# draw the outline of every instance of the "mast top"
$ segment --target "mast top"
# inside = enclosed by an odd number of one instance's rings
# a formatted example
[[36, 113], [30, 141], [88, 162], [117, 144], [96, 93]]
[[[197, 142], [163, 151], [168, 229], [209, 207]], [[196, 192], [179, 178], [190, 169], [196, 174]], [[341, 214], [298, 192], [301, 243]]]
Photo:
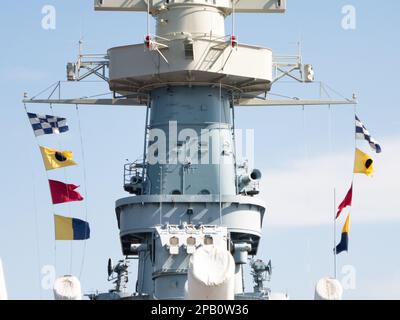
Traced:
[[216, 7], [224, 11], [227, 15], [231, 14], [233, 10], [237, 13], [284, 13], [286, 10], [286, 0], [192, 0], [190, 1], [184, 0], [107, 0], [95, 0], [94, 6], [97, 11], [126, 11], [147, 12], [148, 10], [153, 14], [164, 10], [169, 6], [186, 5], [184, 6], [206, 5]]

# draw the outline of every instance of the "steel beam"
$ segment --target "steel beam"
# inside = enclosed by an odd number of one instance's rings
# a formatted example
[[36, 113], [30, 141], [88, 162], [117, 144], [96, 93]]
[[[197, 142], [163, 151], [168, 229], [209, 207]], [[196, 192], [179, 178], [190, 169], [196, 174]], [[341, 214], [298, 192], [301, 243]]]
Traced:
[[[285, 106], [312, 106], [335, 105], [353, 105], [357, 104], [357, 100], [335, 100], [327, 99], [329, 100], [295, 99], [258, 99], [254, 98], [252, 99], [241, 99], [235, 105], [239, 107]], [[24, 99], [22, 103], [29, 104], [33, 103], [38, 104], [61, 104], [84, 105], [93, 105], [116, 106], [146, 106], [146, 99], [141, 100], [129, 98], [127, 99], [48, 99]]]

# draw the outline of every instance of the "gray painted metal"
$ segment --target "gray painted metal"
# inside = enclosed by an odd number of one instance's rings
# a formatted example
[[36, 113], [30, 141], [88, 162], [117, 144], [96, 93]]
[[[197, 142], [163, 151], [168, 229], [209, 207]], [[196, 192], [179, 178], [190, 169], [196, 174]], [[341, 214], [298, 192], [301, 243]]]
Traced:
[[[358, 101], [349, 99], [337, 100], [324, 99], [320, 100], [316, 99], [276, 99], [272, 100], [268, 99], [241, 99], [234, 105], [238, 107], [257, 107], [296, 106], [312, 106], [335, 105], [353, 105], [358, 104]], [[145, 100], [141, 101], [134, 99], [37, 99], [33, 100], [29, 99], [25, 99], [22, 103], [31, 104], [57, 104], [88, 105], [97, 106], [95, 105], [114, 106], [146, 106]]]
[[61, 104], [70, 105], [68, 104], [77, 105], [90, 105], [94, 106], [98, 105], [111, 106], [115, 105], [116, 106], [143, 106], [147, 105], [136, 99], [24, 99], [23, 102], [25, 104]]
[[[161, 50], [163, 56], [167, 61], [160, 59], [160, 52], [156, 50], [143, 50], [143, 44], [132, 45], [112, 48], [107, 51], [110, 61], [110, 89], [117, 92], [126, 91], [149, 92], [155, 87], [163, 86], [167, 83], [171, 85], [178, 82], [187, 83], [191, 85], [212, 84], [228, 86], [239, 92], [255, 92], [260, 93], [265, 92], [272, 81], [272, 53], [270, 49], [254, 46], [239, 44], [233, 49], [229, 39], [223, 36], [205, 38], [198, 36], [190, 36], [191, 33], [178, 37], [174, 31], [163, 36], [171, 39], [158, 41], [167, 46]], [[190, 58], [181, 53], [187, 41], [191, 43], [192, 52]], [[243, 61], [252, 61], [252, 64], [243, 64]], [[198, 14], [198, 10], [194, 12]]]
[[267, 100], [259, 99], [240, 99], [238, 106], [244, 107], [248, 107], [277, 106], [311, 106], [334, 105], [354, 105], [358, 103], [357, 100], [350, 100], [352, 99], [345, 100], [315, 99], [316, 100], [308, 99], [291, 99], [273, 100], [265, 99]]
[[[237, 2], [235, 8], [235, 12], [244, 13], [258, 13], [262, 12], [267, 13], [284, 13], [286, 9], [286, 0], [242, 0]], [[128, 1], [124, 0], [95, 0], [95, 10], [102, 11], [134, 11], [145, 12], [148, 10], [147, 1], [141, 0], [132, 0]], [[229, 14], [232, 12], [231, 0], [213, 0], [214, 5], [203, 0], [192, 0], [189, 5], [186, 0], [176, 0], [172, 3], [179, 5], [184, 4], [193, 6], [199, 4], [219, 7]], [[165, 6], [165, 0], [149, 0], [150, 4], [150, 12], [155, 12], [161, 9], [164, 4]]]
[[[116, 204], [116, 213], [120, 233], [123, 255], [136, 255], [131, 246], [145, 245], [150, 251], [138, 255], [139, 263], [138, 293], [148, 295], [155, 299], [184, 299], [184, 287], [187, 277], [187, 264], [191, 251], [165, 247], [165, 241], [160, 243], [160, 227], [176, 226], [176, 232], [184, 230], [184, 237], [188, 238], [192, 229], [197, 232], [206, 226], [225, 227], [228, 232], [228, 237], [221, 245], [227, 249], [231, 243], [250, 243], [250, 254], [256, 255], [261, 235], [262, 223], [265, 211], [265, 205], [261, 200], [248, 196], [236, 194], [236, 176], [230, 104], [231, 96], [226, 89], [209, 87], [176, 87], [171, 86], [152, 90], [150, 97], [150, 120], [148, 126], [149, 130], [167, 134], [164, 140], [152, 133], [149, 134], [146, 158], [146, 175], [141, 178], [144, 194], [118, 200]], [[159, 152], [153, 145], [162, 140], [167, 149]], [[158, 155], [166, 156], [153, 163], [150, 161], [155, 149]], [[207, 148], [207, 155], [203, 156], [200, 143]], [[238, 281], [239, 288], [234, 290], [239, 293], [243, 292], [242, 284]], [[188, 130], [196, 136], [187, 140]], [[176, 133], [171, 128], [171, 121], [176, 124]], [[213, 241], [221, 235], [217, 233], [211, 236]], [[195, 145], [194, 153], [186, 153]], [[172, 230], [168, 236], [175, 240]], [[237, 278], [241, 277], [241, 267]], [[205, 132], [209, 134], [204, 141]], [[183, 152], [184, 158], [178, 158]]]

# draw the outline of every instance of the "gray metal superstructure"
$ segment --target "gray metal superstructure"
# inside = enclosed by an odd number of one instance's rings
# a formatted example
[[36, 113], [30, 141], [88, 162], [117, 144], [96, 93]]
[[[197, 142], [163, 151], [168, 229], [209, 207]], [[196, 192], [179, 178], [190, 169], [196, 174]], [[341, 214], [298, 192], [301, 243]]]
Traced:
[[[266, 207], [258, 197], [261, 171], [238, 163], [234, 127], [234, 106], [354, 104], [355, 100], [271, 100], [259, 97], [267, 94], [274, 83], [287, 75], [301, 82], [313, 82], [314, 76], [311, 65], [303, 65], [299, 57], [281, 62], [274, 61], [272, 51], [267, 48], [241, 44], [235, 36], [235, 14], [240, 13], [284, 13], [286, 8], [286, 0], [95, 0], [95, 9], [101, 11], [135, 11], [147, 13], [148, 21], [144, 43], [111, 48], [105, 56], [92, 57], [87, 62], [81, 54], [77, 63], [69, 63], [67, 67], [68, 81], [78, 81], [90, 75], [96, 75], [107, 81], [114, 95], [114, 99], [25, 100], [26, 103], [55, 103], [146, 106], [143, 158], [125, 166], [124, 189], [131, 195], [116, 202], [116, 212], [123, 255], [127, 258], [115, 267], [109, 267], [109, 276], [115, 274], [116, 288], [108, 293], [90, 295], [91, 299], [185, 299], [189, 257], [201, 246], [213, 244], [231, 252], [235, 262], [235, 298], [240, 299], [268, 299], [270, 291], [263, 286], [271, 273], [271, 263], [267, 265], [259, 260], [251, 262], [255, 284], [253, 293], [244, 293], [243, 266], [249, 262], [249, 258], [257, 254]], [[138, 259], [137, 282], [134, 294], [127, 292], [127, 263], [129, 259]], [[232, 33], [227, 35], [225, 29], [225, 17], [232, 15]], [[156, 33], [151, 35], [149, 17], [156, 19]], [[290, 75], [295, 71], [300, 71], [300, 79]], [[87, 74], [80, 75], [80, 69], [88, 69]]]
[[[272, 81], [272, 53], [269, 49], [237, 44], [234, 37], [225, 35], [225, 18], [235, 10], [235, 4], [230, 1], [152, 1], [145, 7], [142, 1], [132, 2], [129, 9], [140, 11], [146, 9], [156, 20], [156, 35], [147, 35], [145, 39], [147, 50], [143, 50], [143, 44], [113, 48], [108, 51], [110, 62], [110, 89], [123, 95], [138, 94], [147, 95], [148, 117], [144, 161], [132, 164], [130, 169], [137, 167], [130, 179], [126, 180], [125, 189], [136, 195], [116, 201], [116, 209], [123, 253], [127, 256], [136, 255], [139, 260], [137, 287], [138, 297], [161, 299], [184, 299], [187, 276], [188, 259], [198, 246], [218, 241], [235, 255], [235, 295], [244, 294], [242, 265], [247, 263], [247, 254], [256, 255], [258, 247], [265, 210], [264, 202], [252, 196], [258, 193], [257, 185], [247, 191], [247, 187], [261, 178], [261, 173], [256, 170], [239, 174], [235, 157], [234, 129], [232, 116], [235, 96], [239, 93], [260, 93], [266, 91]], [[97, 1], [96, 8], [100, 10], [121, 9], [126, 1]], [[260, 5], [268, 6], [268, 11], [284, 11], [284, 3], [280, 1], [259, 1]], [[253, 61], [245, 66], [242, 61]]]

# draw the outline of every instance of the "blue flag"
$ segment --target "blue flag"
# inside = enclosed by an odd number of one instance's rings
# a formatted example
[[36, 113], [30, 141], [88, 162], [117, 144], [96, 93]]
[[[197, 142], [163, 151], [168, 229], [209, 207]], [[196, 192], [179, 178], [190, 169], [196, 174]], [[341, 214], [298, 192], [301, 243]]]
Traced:
[[85, 240], [90, 238], [90, 230], [89, 223], [85, 221], [75, 218], [65, 217], [58, 215], [54, 215], [55, 229], [55, 236], [56, 240]]

